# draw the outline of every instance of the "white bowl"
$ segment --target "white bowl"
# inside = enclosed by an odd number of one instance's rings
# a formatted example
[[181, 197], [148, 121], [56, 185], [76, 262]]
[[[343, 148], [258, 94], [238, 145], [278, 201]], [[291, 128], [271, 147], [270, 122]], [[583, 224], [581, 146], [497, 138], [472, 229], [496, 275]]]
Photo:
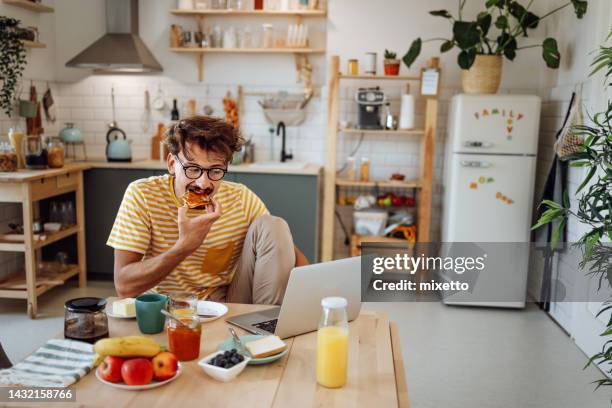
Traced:
[[205, 357], [198, 362], [198, 364], [208, 375], [217, 380], [224, 382], [228, 382], [232, 380], [238, 376], [244, 369], [247, 365], [251, 358], [243, 354], [244, 360], [239, 363], [228, 369], [223, 368], [215, 366], [209, 363], [216, 355], [221, 354], [225, 352], [225, 350], [219, 350]]

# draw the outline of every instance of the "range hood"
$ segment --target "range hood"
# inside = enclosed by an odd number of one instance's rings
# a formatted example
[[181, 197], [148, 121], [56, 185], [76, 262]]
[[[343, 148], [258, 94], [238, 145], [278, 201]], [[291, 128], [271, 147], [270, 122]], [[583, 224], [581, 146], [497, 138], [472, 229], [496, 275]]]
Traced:
[[68, 67], [92, 69], [98, 73], [142, 73], [163, 71], [162, 67], [138, 35], [138, 0], [106, 0], [106, 29], [107, 33], [65, 64]]

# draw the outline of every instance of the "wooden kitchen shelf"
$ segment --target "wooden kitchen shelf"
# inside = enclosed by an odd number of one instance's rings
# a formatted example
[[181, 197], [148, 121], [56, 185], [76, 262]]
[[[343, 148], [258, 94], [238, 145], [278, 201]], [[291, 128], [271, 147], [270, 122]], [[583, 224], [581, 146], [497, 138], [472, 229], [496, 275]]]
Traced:
[[13, 6], [29, 10], [30, 11], [41, 13], [54, 13], [54, 8], [49, 6], [43, 5], [43, 4], [25, 0], [3, 0], [3, 3]]
[[218, 9], [196, 9], [192, 10], [174, 9], [170, 11], [173, 15], [194, 16], [204, 16], [208, 15], [213, 16], [290, 16], [313, 17], [325, 17], [327, 13], [326, 10], [248, 10], [240, 10]]
[[398, 76], [386, 75], [347, 75], [340, 73], [338, 75], [339, 79], [367, 80], [385, 80], [408, 81], [419, 81], [422, 79], [418, 76], [404, 76], [396, 75]]
[[[328, 101], [328, 114], [325, 165], [325, 178], [321, 242], [322, 240], [321, 257], [322, 262], [334, 259], [335, 227], [336, 208], [337, 202], [336, 196], [339, 192], [337, 187], [402, 188], [418, 188], [417, 211], [417, 218], [415, 223], [417, 227], [417, 242], [425, 243], [430, 241], [433, 191], [433, 166], [435, 149], [437, 125], [438, 101], [435, 97], [427, 97], [423, 98], [425, 116], [423, 129], [399, 130], [385, 130], [345, 129], [339, 128], [340, 96], [341, 80], [349, 79], [378, 81], [382, 80], [405, 81], [421, 81], [420, 76], [350, 75], [345, 75], [340, 72], [340, 57], [336, 55], [331, 57], [328, 87], [329, 96]], [[420, 156], [420, 172], [418, 180], [396, 181], [387, 180], [363, 182], [347, 180], [337, 178], [338, 132], [352, 133], [397, 134], [411, 134], [422, 135], [421, 139], [422, 152]]]
[[[91, 167], [83, 163], [67, 163], [64, 167], [57, 169], [31, 170], [25, 169], [10, 173], [0, 173], [0, 202], [21, 203], [24, 234], [23, 242], [15, 241], [16, 236], [11, 236], [11, 242], [0, 242], [0, 250], [9, 251], [18, 251], [24, 253], [25, 277], [15, 273], [12, 278], [19, 277], [24, 281], [20, 283], [23, 288], [15, 287], [15, 282], [10, 280], [11, 288], [7, 288], [7, 280], [3, 281], [0, 290], [0, 298], [9, 298], [26, 299], [28, 316], [32, 318], [36, 317], [37, 309], [37, 297], [49, 289], [62, 283], [69, 278], [78, 274], [79, 278], [79, 288], [85, 288], [87, 279], [86, 272], [85, 235], [84, 226], [83, 171]], [[57, 232], [46, 234], [44, 240], [32, 233], [34, 219], [40, 218], [40, 200], [72, 192], [75, 195], [76, 225]], [[77, 264], [60, 273], [50, 277], [38, 273], [37, 264], [41, 254], [41, 249], [47, 245], [76, 234]]]
[[361, 181], [342, 179], [336, 179], [336, 185], [342, 187], [368, 187], [391, 188], [404, 188], [409, 189], [420, 188], [422, 184], [421, 180], [400, 181], [388, 180], [381, 180]]
[[47, 46], [45, 43], [32, 41], [24, 40], [23, 39], [24, 46], [27, 48], [40, 48], [38, 49], [46, 48]]
[[[36, 280], [35, 291], [38, 296], [45, 292], [53, 287], [61, 285], [70, 278], [78, 274], [79, 272], [79, 267], [75, 264], [68, 265], [64, 271], [53, 274], [38, 275]], [[19, 298], [26, 298], [27, 293], [26, 289], [27, 285], [25, 273], [16, 273], [0, 283], [0, 297]]]
[[193, 53], [197, 54], [214, 53], [264, 53], [271, 54], [275, 53], [282, 54], [303, 54], [324, 53], [326, 49], [300, 48], [202, 48], [196, 47], [190, 48], [185, 47], [181, 48], [170, 48], [170, 51], [181, 53]]
[[396, 134], [397, 135], [424, 135], [425, 132], [424, 129], [399, 129], [395, 130], [385, 129], [371, 129], [349, 128], [340, 128], [339, 131], [343, 133], [352, 134], [359, 134], [364, 133], [382, 135]]
[[[58, 241], [74, 234], [78, 233], [80, 229], [77, 225], [74, 225], [56, 232], [54, 232], [35, 234], [35, 238], [33, 246], [34, 249], [39, 249], [50, 244]], [[25, 243], [12, 240], [10, 241], [3, 241], [1, 236], [0, 239], [0, 251], [21, 252], [25, 252]]]

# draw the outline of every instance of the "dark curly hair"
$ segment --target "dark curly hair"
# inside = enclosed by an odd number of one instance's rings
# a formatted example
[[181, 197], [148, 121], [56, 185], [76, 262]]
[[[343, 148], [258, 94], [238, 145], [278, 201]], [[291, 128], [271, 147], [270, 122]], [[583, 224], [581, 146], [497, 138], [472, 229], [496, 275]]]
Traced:
[[186, 146], [187, 142], [197, 144], [201, 149], [212, 151], [224, 156], [228, 163], [231, 159], [234, 152], [239, 151], [245, 141], [240, 134], [239, 130], [234, 128], [232, 125], [220, 118], [198, 115], [183, 119], [171, 125], [165, 133], [164, 141], [168, 147], [170, 154], [177, 155], [182, 151], [186, 158], [190, 159]]

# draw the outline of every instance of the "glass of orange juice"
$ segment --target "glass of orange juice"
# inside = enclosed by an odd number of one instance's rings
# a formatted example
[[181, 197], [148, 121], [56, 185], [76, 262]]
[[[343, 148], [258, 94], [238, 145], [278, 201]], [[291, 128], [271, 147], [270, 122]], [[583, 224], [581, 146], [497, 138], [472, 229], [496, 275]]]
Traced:
[[348, 363], [348, 345], [349, 333], [347, 316], [346, 311], [347, 299], [339, 297], [328, 297], [321, 300], [323, 311], [317, 335], [317, 367], [316, 372], [318, 384], [330, 388], [338, 388], [343, 386], [347, 383]]
[[197, 303], [198, 299], [196, 295], [188, 292], [175, 292], [169, 294], [168, 309], [169, 312], [178, 317], [189, 317], [197, 314]]

